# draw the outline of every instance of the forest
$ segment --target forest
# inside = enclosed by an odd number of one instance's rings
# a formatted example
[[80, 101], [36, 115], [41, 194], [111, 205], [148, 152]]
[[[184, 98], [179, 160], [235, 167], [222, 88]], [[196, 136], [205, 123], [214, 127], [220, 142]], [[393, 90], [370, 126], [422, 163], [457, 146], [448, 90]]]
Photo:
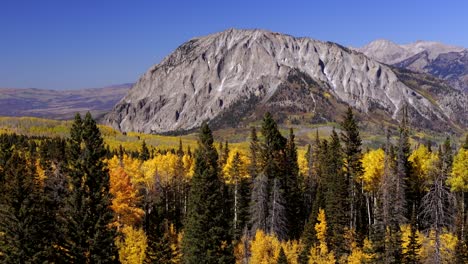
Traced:
[[77, 113], [67, 137], [23, 135], [9, 132], [0, 134], [0, 263], [206, 263], [290, 263], [468, 263], [468, 135], [457, 145], [447, 139], [440, 144], [411, 144], [408, 117], [404, 114], [396, 134], [388, 133], [386, 142], [378, 149], [364, 149], [358, 123], [350, 107], [338, 128], [325, 138], [318, 135], [299, 153], [293, 129], [283, 136], [272, 115], [266, 112], [259, 127], [251, 127], [248, 149], [235, 148], [227, 142], [215, 142], [211, 128], [205, 122], [200, 128], [196, 147], [186, 146], [181, 139], [178, 146], [168, 149], [142, 143], [137, 150], [121, 146], [110, 148], [103, 139], [102, 130], [89, 113], [82, 117]]

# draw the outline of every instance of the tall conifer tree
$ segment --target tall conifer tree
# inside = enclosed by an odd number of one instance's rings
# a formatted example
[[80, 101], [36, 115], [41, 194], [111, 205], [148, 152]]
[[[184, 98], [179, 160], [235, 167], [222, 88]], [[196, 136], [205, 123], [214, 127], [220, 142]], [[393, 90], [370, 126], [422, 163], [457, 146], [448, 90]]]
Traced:
[[117, 232], [110, 225], [114, 217], [113, 212], [110, 207], [111, 201], [109, 174], [103, 160], [106, 154], [102, 136], [95, 122], [88, 112], [83, 121], [78, 113], [69, 134], [71, 134], [68, 147], [68, 155], [69, 161], [68, 170], [71, 188], [67, 202], [65, 215], [66, 227], [65, 231], [66, 241], [65, 247], [69, 261], [76, 263], [114, 263], [118, 261], [116, 248], [114, 243]]
[[191, 187], [183, 241], [183, 263], [233, 263], [234, 259], [229, 231], [229, 224], [226, 216], [227, 210], [223, 198], [225, 186], [219, 175], [218, 160], [218, 155], [213, 143], [213, 138], [211, 130], [205, 122], [201, 127], [198, 144], [198, 148], [195, 153], [195, 171], [191, 183]]

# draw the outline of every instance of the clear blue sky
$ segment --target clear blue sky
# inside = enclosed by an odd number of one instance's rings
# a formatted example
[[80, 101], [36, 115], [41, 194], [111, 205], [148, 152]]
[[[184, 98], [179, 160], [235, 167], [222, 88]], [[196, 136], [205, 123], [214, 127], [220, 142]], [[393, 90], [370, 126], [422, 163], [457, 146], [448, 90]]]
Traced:
[[433, 40], [468, 47], [468, 1], [400, 0], [361, 1], [355, 0], [253, 1], [190, 0], [185, 1], [169, 0], [28, 0], [0, 0], [0, 87], [67, 89], [98, 87], [136, 81], [140, 75], [186, 40], [230, 28], [259, 28], [301, 36], [337, 42], [346, 46], [361, 46], [374, 39], [385, 38], [402, 44], [419, 40]]

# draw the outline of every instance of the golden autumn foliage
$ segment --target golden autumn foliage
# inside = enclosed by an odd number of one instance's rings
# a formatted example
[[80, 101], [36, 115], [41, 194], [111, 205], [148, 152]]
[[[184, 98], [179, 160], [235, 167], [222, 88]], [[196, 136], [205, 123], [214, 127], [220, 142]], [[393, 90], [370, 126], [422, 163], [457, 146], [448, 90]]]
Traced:
[[323, 209], [319, 209], [317, 220], [318, 221], [315, 226], [316, 235], [319, 242], [319, 244], [312, 247], [310, 251], [309, 260], [309, 264], [316, 264], [335, 263], [335, 257], [333, 252], [328, 250], [326, 239], [327, 231], [327, 225], [325, 212]]
[[448, 179], [447, 182], [451, 188], [452, 191], [461, 192], [459, 191], [468, 192], [468, 149], [461, 148], [455, 156], [453, 161], [452, 170], [451, 174]]
[[[458, 239], [453, 233], [445, 232], [440, 235], [441, 247], [441, 263], [449, 264], [454, 263], [455, 249]], [[434, 231], [430, 231], [428, 235], [423, 235], [421, 239], [422, 245], [420, 252], [420, 256], [422, 263], [432, 263], [433, 258], [435, 249], [435, 235]]]
[[122, 230], [123, 238], [121, 239], [117, 239], [116, 243], [119, 253], [119, 259], [121, 263], [126, 264], [140, 264], [144, 262], [145, 256], [145, 252], [147, 245], [147, 239], [145, 233], [142, 229], [137, 229], [130, 226], [126, 226], [121, 229]]
[[266, 234], [261, 230], [257, 230], [254, 238], [251, 243], [251, 256], [250, 263], [255, 264], [275, 264], [280, 252], [281, 244], [279, 240], [274, 236]]
[[309, 165], [306, 158], [305, 153], [304, 151], [299, 151], [298, 149], [298, 164], [300, 175], [306, 176], [304, 175], [309, 175], [309, 169], [310, 171]]
[[137, 206], [139, 199], [137, 195], [137, 191], [132, 184], [129, 176], [121, 166], [113, 167], [109, 166], [110, 184], [110, 192], [113, 196], [111, 208], [115, 213], [117, 218], [115, 224], [118, 227], [125, 225], [132, 226], [137, 225], [141, 220], [144, 214], [143, 210]]
[[363, 155], [362, 162], [364, 170], [362, 177], [364, 183], [364, 187], [366, 191], [374, 192], [377, 191], [379, 185], [383, 175], [384, 171], [384, 162], [385, 154], [383, 150], [380, 148], [376, 150], [371, 150]]
[[[402, 253], [405, 254], [408, 250], [408, 245], [410, 244], [411, 226], [409, 225], [404, 225], [400, 227], [401, 231], [401, 238], [402, 244], [401, 242], [402, 248]], [[419, 231], [417, 231], [417, 240], [418, 244], [422, 245], [424, 243], [425, 239], [424, 234]]]
[[290, 241], [282, 242], [281, 244], [285, 253], [287, 259], [289, 264], [298, 264], [298, 258], [304, 247], [301, 241], [296, 240], [292, 240]]
[[[248, 169], [249, 160], [247, 156], [238, 150], [234, 149], [229, 152], [229, 155], [226, 164], [222, 167], [223, 174], [225, 178], [226, 183], [231, 184], [237, 181], [241, 178], [244, 178], [249, 177]], [[239, 164], [234, 164], [235, 162], [235, 158], [237, 152], [239, 154], [240, 162]]]
[[422, 182], [426, 180], [427, 180], [427, 175], [433, 165], [435, 160], [437, 160], [437, 156], [436, 153], [434, 153], [430, 152], [428, 148], [424, 145], [420, 145], [417, 149], [412, 152], [408, 159], [412, 164], [413, 171]]

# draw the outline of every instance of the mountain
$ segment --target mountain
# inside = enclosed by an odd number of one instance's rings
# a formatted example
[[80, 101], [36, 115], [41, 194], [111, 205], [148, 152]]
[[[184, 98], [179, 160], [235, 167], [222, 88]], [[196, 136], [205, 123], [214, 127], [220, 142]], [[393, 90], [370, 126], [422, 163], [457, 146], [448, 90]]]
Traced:
[[399, 45], [387, 40], [376, 40], [363, 47], [355, 49], [376, 60], [383, 63], [418, 72], [427, 73], [438, 78], [445, 80], [453, 87], [460, 90], [468, 92], [468, 49], [461, 47], [451, 46], [436, 42], [424, 41], [419, 41], [404, 45]]
[[52, 90], [32, 88], [21, 89], [11, 88], [0, 88], [0, 116], [30, 116], [57, 119], [72, 119], [77, 112], [83, 113], [90, 111], [95, 117], [99, 117], [110, 111], [115, 104], [127, 93], [132, 84], [121, 84], [102, 88], [98, 88], [75, 90]]
[[[442, 131], [464, 128], [468, 123], [468, 118], [463, 113], [467, 112], [468, 96], [436, 80], [427, 81], [425, 75], [414, 79], [410, 74], [397, 71], [392, 67], [367, 57], [361, 53], [330, 42], [324, 42], [261, 30], [229, 30], [193, 39], [183, 44], [158, 64], [150, 68], [105, 118], [104, 122], [122, 131], [136, 131], [150, 133], [167, 133], [177, 131], [188, 131], [200, 126], [204, 120], [216, 127], [231, 126], [244, 126], [258, 119], [266, 110], [274, 113], [280, 121], [315, 123], [338, 121], [348, 104], [358, 110], [363, 116], [380, 124], [387, 122], [391, 123], [400, 118], [403, 109], [406, 105], [414, 126]], [[414, 89], [410, 84], [419, 83], [424, 84]], [[402, 81], [403, 76], [409, 80]]]

